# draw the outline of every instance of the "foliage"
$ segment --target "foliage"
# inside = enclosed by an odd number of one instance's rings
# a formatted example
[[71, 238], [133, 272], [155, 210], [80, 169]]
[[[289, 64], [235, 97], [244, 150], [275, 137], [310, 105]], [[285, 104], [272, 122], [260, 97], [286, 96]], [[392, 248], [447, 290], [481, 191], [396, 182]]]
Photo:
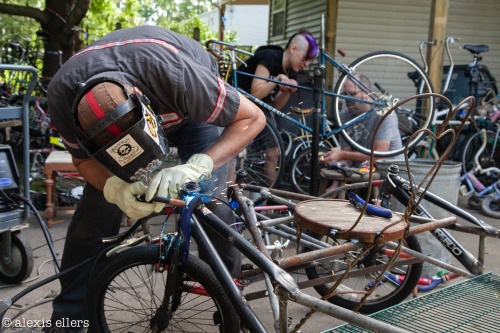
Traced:
[[86, 15], [81, 24], [86, 33], [88, 33], [88, 43], [91, 43], [110, 32], [118, 28], [127, 28], [142, 25], [145, 23], [145, 19], [142, 17], [143, 13], [147, 11], [152, 0], [124, 0], [116, 2], [117, 1], [101, 0], [93, 0]]
[[19, 42], [25, 49], [30, 43], [32, 48], [35, 48], [36, 33], [41, 25], [35, 20], [30, 18], [15, 16], [10, 16], [6, 14], [0, 14], [0, 55], [2, 63], [14, 63], [19, 58], [19, 54], [13, 50], [10, 50], [9, 43], [14, 42]]
[[[92, 0], [83, 20], [75, 28], [80, 30], [80, 42], [76, 41], [73, 52], [93, 42], [110, 32], [118, 28], [126, 28], [148, 24], [161, 26], [192, 37], [195, 28], [199, 29], [200, 39], [201, 44], [210, 39], [218, 39], [217, 32], [210, 32], [207, 25], [198, 18], [200, 14], [210, 10], [219, 1], [213, 0], [117, 0], [113, 1], [105, 0]], [[28, 17], [21, 13], [13, 15], [0, 13], [0, 61], [4, 63], [13, 63], [13, 57], [18, 56], [9, 47], [9, 43], [13, 41], [22, 41], [24, 48], [30, 43], [31, 50], [39, 47], [43, 52], [43, 44], [34, 42], [38, 39], [35, 33], [41, 29], [41, 23], [34, 18]], [[59, 13], [63, 12], [61, 8], [57, 8], [55, 4], [67, 5], [67, 1], [74, 5], [78, 0], [51, 0], [53, 8], [46, 8], [46, 0], [2, 0], [2, 3], [23, 6], [27, 9], [33, 9], [42, 13], [50, 12]], [[236, 31], [225, 31], [224, 41], [236, 42]], [[41, 58], [35, 65], [41, 70]], [[65, 53], [63, 61], [72, 55]], [[65, 45], [66, 41], [61, 41], [59, 45]]]
[[173, 0], [122, 0], [117, 2], [106, 0], [93, 0], [86, 16], [81, 25], [88, 34], [89, 38], [88, 42], [91, 43], [118, 27], [125, 28], [147, 24], [161, 26], [192, 37], [194, 28], [197, 27], [200, 29], [201, 40], [213, 38], [209, 33], [207, 28], [204, 23], [200, 21], [198, 15], [211, 9], [211, 1], [207, 0], [200, 0], [196, 1], [188, 0], [184, 0], [180, 2]]

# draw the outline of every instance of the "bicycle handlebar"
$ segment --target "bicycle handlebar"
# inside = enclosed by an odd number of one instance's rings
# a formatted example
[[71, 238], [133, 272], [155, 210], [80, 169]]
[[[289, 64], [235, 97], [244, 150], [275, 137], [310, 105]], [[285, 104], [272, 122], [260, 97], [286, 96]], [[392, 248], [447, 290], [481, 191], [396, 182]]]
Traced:
[[450, 44], [454, 44], [455, 45], [460, 49], [461, 49], [461, 47], [457, 42], [460, 38], [450, 36], [446, 38], [445, 45], [446, 50], [450, 63], [449, 69], [447, 74], [445, 83], [441, 90], [442, 92], [440, 93], [444, 94], [447, 91], [451, 77], [454, 67], [454, 63], [449, 46]]
[[234, 51], [245, 54], [251, 56], [255, 55], [254, 54], [248, 51], [237, 48], [238, 47], [234, 44], [216, 40], [208, 40], [205, 45], [207, 49], [211, 52], [212, 48], [209, 46], [212, 44], [218, 44], [224, 46], [223, 50], [229, 50]]

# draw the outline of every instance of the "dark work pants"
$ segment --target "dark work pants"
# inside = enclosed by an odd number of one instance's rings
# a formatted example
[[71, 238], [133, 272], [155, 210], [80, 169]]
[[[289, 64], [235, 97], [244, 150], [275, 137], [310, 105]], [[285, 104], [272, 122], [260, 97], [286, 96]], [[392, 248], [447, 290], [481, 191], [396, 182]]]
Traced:
[[[101, 242], [102, 238], [118, 234], [123, 215], [122, 211], [115, 205], [107, 202], [102, 192], [87, 184], [68, 229], [62, 258], [61, 269], [65, 270], [102, 251], [104, 247]], [[87, 289], [87, 285], [91, 276], [91, 270], [97, 268], [92, 260], [90, 263], [73, 271], [60, 279], [61, 287], [61, 292], [53, 302], [52, 322], [65, 318], [72, 320], [84, 319], [84, 305]], [[176, 146], [183, 163], [187, 161], [192, 154], [204, 152], [215, 143], [219, 135], [218, 128], [204, 123], [188, 122], [183, 128], [168, 136], [169, 144]], [[238, 277], [241, 267], [241, 255], [236, 248], [231, 246], [212, 230], [207, 230], [208, 235], [230, 271], [234, 277]], [[231, 209], [225, 205], [212, 202], [206, 206], [229, 225], [235, 222]], [[213, 172], [212, 177], [214, 188], [218, 186], [218, 193], [212, 193], [222, 199], [224, 195], [219, 192], [226, 189], [227, 165]]]

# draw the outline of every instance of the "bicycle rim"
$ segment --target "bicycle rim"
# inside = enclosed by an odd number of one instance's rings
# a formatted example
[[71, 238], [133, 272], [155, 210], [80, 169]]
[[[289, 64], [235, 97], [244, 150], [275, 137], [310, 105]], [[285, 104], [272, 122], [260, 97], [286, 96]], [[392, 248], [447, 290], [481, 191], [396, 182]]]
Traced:
[[[162, 305], [168, 271], [167, 266], [162, 270], [158, 269], [158, 246], [141, 246], [129, 249], [113, 257], [103, 264], [103, 268], [96, 274], [89, 285], [86, 307], [92, 331], [97, 332], [139, 332], [150, 331], [151, 320]], [[208, 266], [197, 258], [190, 255], [189, 262], [180, 264], [179, 269], [183, 275], [182, 283], [176, 291], [176, 300], [168, 327], [160, 332], [238, 332], [239, 322], [237, 315], [230, 305], [230, 301]]]
[[284, 170], [285, 160], [285, 153], [281, 137], [275, 131], [268, 123], [265, 127], [246, 148], [244, 157], [239, 162], [238, 168], [242, 168], [248, 173], [247, 183], [267, 187], [278, 187], [280, 183]]
[[[312, 141], [312, 135], [309, 135], [305, 136], [299, 136], [293, 139], [294, 142], [293, 147], [291, 153], [291, 159], [292, 161], [297, 157], [299, 153], [306, 149], [311, 147]], [[330, 139], [326, 139], [319, 142], [319, 146], [323, 148], [328, 149], [336, 147], [335, 144], [330, 141]]]
[[[461, 156], [462, 167], [464, 174], [471, 170], [475, 168], [475, 163], [474, 159], [475, 155], [479, 150], [482, 144], [482, 139], [481, 132], [477, 132], [470, 136], [466, 142], [462, 151]], [[486, 130], [487, 139], [487, 143], [482, 153], [479, 155], [478, 160], [480, 165], [482, 169], [495, 166], [494, 153], [497, 150], [494, 146], [496, 132], [491, 130]], [[496, 141], [500, 141], [498, 137]], [[497, 142], [498, 147], [499, 142]]]
[[[364, 291], [373, 284], [380, 272], [390, 259], [393, 252], [381, 245], [363, 255], [356, 263], [352, 269], [353, 275], [346, 277], [335, 292], [348, 292], [328, 298], [328, 301], [348, 309], [355, 309], [365, 295], [360, 293], [354, 293], [354, 291]], [[362, 305], [359, 311], [365, 313], [371, 313], [399, 303], [409, 296], [417, 285], [422, 269], [422, 263], [406, 264], [400, 264], [401, 260], [406, 260], [402, 254], [388, 272], [393, 277], [401, 279], [400, 283], [396, 283], [389, 278], [384, 278]], [[364, 249], [317, 261], [314, 266], [306, 268], [307, 277], [311, 280], [317, 278], [334, 275], [343, 275], [348, 265], [348, 260], [353, 261]], [[414, 235], [404, 239], [404, 246], [417, 251], [421, 252], [420, 246]], [[326, 295], [333, 283], [314, 286], [315, 290], [322, 296]], [[358, 269], [367, 273], [353, 272]]]
[[[349, 66], [351, 71], [349, 75], [344, 73], [339, 79], [334, 90], [336, 94], [341, 95], [345, 83], [351, 74], [364, 74], [370, 79], [372, 94], [375, 98], [386, 101], [386, 107], [373, 107], [379, 119], [395, 104], [418, 94], [433, 92], [432, 84], [428, 76], [420, 66], [412, 59], [400, 53], [387, 51], [369, 53], [355, 61]], [[375, 151], [375, 157], [390, 157], [404, 152], [405, 146], [411, 135], [420, 129], [429, 128], [431, 124], [434, 112], [434, 96], [427, 96], [414, 99], [402, 105], [394, 111], [397, 115], [399, 131], [402, 141], [402, 148], [389, 149], [388, 151]], [[340, 131], [341, 135], [350, 146], [363, 153], [370, 154], [371, 150], [371, 133], [363, 133], [364, 125], [360, 121], [357, 126], [351, 126]], [[337, 126], [342, 126], [346, 121], [341, 119], [340, 113], [345, 107], [344, 99], [335, 96], [333, 103], [334, 119]], [[425, 134], [421, 133], [408, 144], [411, 149]], [[359, 143], [359, 136], [365, 136], [370, 143], [366, 144]], [[377, 88], [378, 84], [384, 92]]]
[[[311, 181], [311, 164], [313, 163], [312, 158], [312, 151], [311, 147], [306, 149], [302, 150], [292, 162], [290, 170], [290, 181], [293, 189], [299, 193], [309, 194], [309, 189]], [[326, 152], [330, 150], [320, 147], [319, 148], [319, 154]], [[318, 178], [316, 180], [318, 184], [317, 188], [319, 188], [319, 182], [321, 181], [321, 177], [318, 174]]]

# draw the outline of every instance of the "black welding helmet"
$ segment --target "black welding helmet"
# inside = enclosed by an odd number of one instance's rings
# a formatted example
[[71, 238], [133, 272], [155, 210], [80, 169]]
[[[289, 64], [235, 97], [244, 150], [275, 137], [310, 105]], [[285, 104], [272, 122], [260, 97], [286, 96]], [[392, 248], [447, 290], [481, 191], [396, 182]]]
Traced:
[[163, 162], [169, 151], [163, 131], [159, 125], [154, 113], [149, 106], [149, 102], [145, 96], [115, 78], [102, 76], [104, 77], [94, 78], [83, 84], [79, 84], [77, 95], [73, 104], [73, 113], [78, 130], [77, 137], [79, 145], [90, 155], [115, 175], [127, 182], [134, 182], [140, 180], [155, 169]]

